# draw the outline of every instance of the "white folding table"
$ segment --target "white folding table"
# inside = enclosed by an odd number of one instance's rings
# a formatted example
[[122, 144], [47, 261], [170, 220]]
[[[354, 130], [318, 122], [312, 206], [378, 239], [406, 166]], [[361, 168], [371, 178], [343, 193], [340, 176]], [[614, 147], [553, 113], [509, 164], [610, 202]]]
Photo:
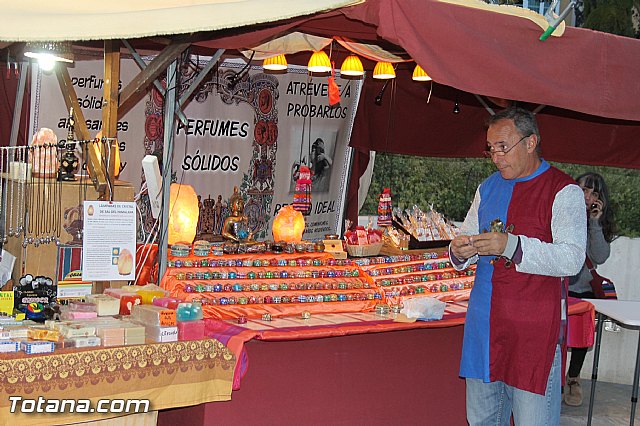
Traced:
[[[596, 385], [601, 341], [602, 337], [603, 323], [607, 317], [629, 327], [640, 330], [640, 301], [631, 301], [600, 299], [582, 299], [593, 304], [597, 313], [598, 319], [594, 354], [592, 376], [592, 382], [589, 405], [588, 418], [588, 426], [591, 426]], [[639, 335], [638, 350], [636, 357], [631, 402], [631, 410], [630, 425], [633, 426], [638, 395], [638, 389], [640, 370], [640, 337]]]

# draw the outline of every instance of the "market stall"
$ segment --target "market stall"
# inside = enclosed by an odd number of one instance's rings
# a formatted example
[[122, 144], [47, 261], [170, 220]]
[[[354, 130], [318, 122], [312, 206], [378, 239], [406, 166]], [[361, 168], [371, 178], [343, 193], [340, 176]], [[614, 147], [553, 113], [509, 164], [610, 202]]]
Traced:
[[[157, 40], [135, 40], [136, 48], [153, 48], [160, 53], [120, 91], [119, 78], [120, 48], [114, 41], [104, 43], [104, 94], [98, 106], [103, 115], [94, 129], [87, 127], [71, 75], [63, 70], [55, 74], [64, 93], [65, 111], [63, 131], [77, 127], [65, 141], [77, 140], [90, 175], [79, 185], [76, 212], [68, 211], [70, 229], [84, 231], [72, 218], [81, 211], [90, 222], [113, 203], [132, 203], [133, 193], [118, 201], [116, 181], [119, 117], [145, 95], [144, 148], [155, 149], [164, 164], [163, 229], [169, 226], [169, 182], [175, 134], [183, 130], [185, 141], [207, 122], [175, 125], [188, 99], [218, 96], [228, 109], [250, 105], [252, 116], [237, 121], [252, 154], [250, 165], [235, 182], [247, 198], [247, 218], [226, 225], [233, 206], [227, 192], [215, 187], [194, 202], [209, 214], [213, 237], [249, 241], [258, 217], [263, 228], [282, 206], [273, 202], [278, 139], [292, 138], [279, 130], [277, 78], [235, 63], [203, 83], [226, 49], [256, 50], [261, 43], [298, 31], [341, 41], [342, 56], [373, 42], [400, 55], [392, 102], [381, 102], [385, 84], [367, 77], [354, 89], [353, 104], [341, 111], [354, 122], [334, 131], [353, 148], [351, 167], [333, 168], [350, 187], [336, 190], [348, 203], [316, 203], [314, 212], [334, 214], [328, 233], [341, 233], [343, 216], [356, 217], [358, 180], [372, 150], [436, 156], [474, 156], [483, 149], [483, 122], [491, 110], [482, 96], [521, 101], [538, 112], [545, 136], [558, 142], [544, 145], [547, 159], [639, 167], [640, 150], [627, 142], [639, 136], [637, 103], [638, 83], [630, 77], [638, 67], [640, 47], [637, 41], [569, 28], [543, 43], [537, 39], [547, 23], [499, 13], [498, 6], [475, 7], [442, 2], [369, 1], [364, 4], [310, 16], [296, 17], [352, 3], [330, 2], [314, 8], [306, 3], [294, 13], [244, 20], [192, 28], [167, 27], [170, 33], [202, 32], [191, 37], [173, 37], [168, 46]], [[474, 276], [453, 271], [443, 251], [384, 258], [370, 263], [339, 259], [314, 246], [258, 250], [253, 243], [229, 252], [207, 246], [205, 256], [197, 256], [192, 238], [171, 257], [165, 254], [174, 248], [161, 238], [159, 259], [147, 259], [161, 271], [155, 276], [165, 290], [134, 289], [142, 294], [111, 293], [119, 298], [119, 313], [154, 319], [154, 335], [164, 337], [162, 327], [178, 327], [175, 316], [189, 316], [197, 343], [166, 343], [82, 352], [87, 357], [128, 357], [131, 352], [144, 351], [134, 380], [141, 393], [130, 393], [130, 365], [122, 366], [123, 376], [110, 376], [128, 399], [152, 395], [156, 410], [228, 399], [232, 377], [237, 390], [231, 402], [162, 413], [159, 420], [168, 424], [186, 416], [265, 422], [269, 414], [275, 423], [286, 412], [305, 411], [312, 419], [375, 423], [408, 422], [426, 418], [423, 410], [403, 409], [372, 412], [372, 406], [431, 407], [434, 419], [448, 424], [464, 421], [463, 384], [457, 375], [465, 299]], [[63, 216], [63, 206], [45, 195], [65, 193], [50, 170], [31, 180], [27, 157], [60, 158], [74, 148], [59, 146], [53, 155], [51, 142], [31, 150], [10, 147], [4, 157], [5, 191], [17, 185], [13, 207], [37, 192], [43, 199], [27, 206], [50, 205]], [[23, 236], [13, 246], [34, 249], [43, 243], [56, 245], [61, 217], [52, 219], [41, 209], [15, 210], [39, 219], [16, 223], [9, 233]], [[311, 138], [311, 119], [303, 122], [294, 135], [310, 133], [297, 162], [286, 163], [292, 202], [308, 202], [308, 194], [300, 177], [304, 148], [308, 150], [306, 161], [323, 156], [313, 167], [328, 168], [326, 141]], [[437, 321], [398, 322], [392, 309], [401, 310], [403, 300], [420, 297], [446, 300], [449, 311]], [[137, 15], [136, 21], [152, 25], [141, 33], [56, 35], [30, 32], [20, 37], [98, 40], [163, 34], [157, 21]], [[115, 277], [134, 282], [132, 249], [117, 245], [106, 258]], [[2, 359], [8, 371], [76, 358], [64, 352]], [[589, 305], [577, 303], [569, 310], [585, 346], [593, 335], [593, 311]], [[176, 79], [190, 59], [182, 53], [190, 46], [212, 58], [189, 75], [191, 86]], [[432, 94], [408, 79], [413, 60], [425, 67], [435, 81]], [[188, 359], [177, 369], [164, 353], [201, 346], [202, 363]], [[28, 391], [56, 396], [64, 389], [41, 376]], [[77, 383], [88, 398], [99, 398], [105, 388], [98, 377]], [[292, 81], [286, 87], [305, 87], [303, 97], [316, 90], [325, 103], [325, 81], [316, 84]], [[31, 241], [24, 229], [26, 223], [45, 223]], [[29, 130], [18, 122], [13, 128], [27, 146]], [[103, 240], [114, 239], [123, 227], [111, 224], [112, 233], [102, 230]], [[77, 263], [72, 246], [58, 265]], [[18, 80], [6, 84], [10, 100], [20, 89]], [[110, 287], [113, 280], [92, 279], [96, 287]], [[67, 26], [71, 30], [104, 28], [99, 25]], [[72, 314], [78, 318], [86, 307], [79, 302]], [[162, 292], [156, 297], [166, 305], [153, 305], [152, 291]], [[146, 373], [150, 361], [165, 366]], [[451, 116], [454, 99], [463, 113]], [[298, 103], [298, 110], [311, 109], [311, 101]], [[166, 79], [149, 88], [165, 69]], [[89, 130], [105, 130], [95, 141]], [[95, 197], [86, 197], [87, 187], [97, 190]], [[3, 114], [0, 129], [11, 127]], [[590, 70], [609, 70], [596, 78]], [[138, 218], [122, 213], [131, 225]], [[15, 20], [16, 28], [34, 28]], [[561, 72], [567, 69], [580, 71], [578, 76]], [[203, 93], [194, 91], [202, 84], [209, 86]], [[341, 383], [340, 392], [331, 392], [335, 383]], [[219, 184], [220, 180], [204, 178], [206, 183]], [[18, 34], [12, 28], [3, 40]], [[97, 109], [87, 94], [89, 109]], [[176, 98], [179, 85], [185, 98]], [[124, 212], [131, 204], [117, 204]], [[328, 226], [318, 218], [318, 229]], [[148, 296], [142, 308], [133, 308]], [[124, 29], [134, 28], [123, 19]], [[308, 54], [298, 63], [305, 66]]]

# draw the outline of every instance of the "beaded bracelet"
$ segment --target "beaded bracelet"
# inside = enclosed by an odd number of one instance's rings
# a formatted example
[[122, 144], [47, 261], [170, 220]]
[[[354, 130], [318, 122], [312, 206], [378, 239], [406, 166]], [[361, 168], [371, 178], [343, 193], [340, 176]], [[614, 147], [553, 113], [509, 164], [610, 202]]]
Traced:
[[274, 291], [281, 291], [296, 290], [300, 291], [311, 290], [341, 290], [364, 289], [370, 289], [371, 287], [368, 281], [358, 281], [354, 282], [348, 281], [330, 282], [326, 281], [324, 282], [318, 282], [278, 283], [274, 283], [268, 284], [264, 283], [236, 284], [193, 284], [191, 283], [185, 284], [183, 288], [186, 293], [237, 292]]
[[287, 295], [277, 296], [227, 296], [218, 297], [212, 296], [199, 299], [203, 306], [208, 305], [234, 305], [263, 304], [281, 304], [335, 302], [365, 301], [368, 300], [381, 300], [383, 295], [377, 293], [335, 293], [311, 295], [297, 295], [291, 296]]
[[[202, 267], [263, 267], [288, 266], [293, 267], [316, 266], [348, 266], [356, 264], [350, 259], [311, 259], [307, 258], [291, 259], [280, 259], [274, 258], [272, 259], [236, 259], [204, 259], [197, 261], [187, 261], [171, 259], [167, 261], [167, 266], [172, 268], [174, 267], [178, 268], [187, 266], [184, 262], [191, 262], [191, 266]], [[185, 256], [177, 256], [180, 257], [187, 257]]]
[[383, 290], [386, 298], [397, 297], [411, 296], [417, 294], [423, 294], [428, 291], [431, 293], [441, 293], [466, 289], [471, 289], [473, 286], [473, 281], [469, 281], [465, 282], [456, 282], [448, 284], [441, 283], [428, 286], [420, 285], [412, 287], [407, 287], [400, 289], [396, 288]]
[[170, 251], [171, 256], [178, 257], [185, 257], [189, 256], [190, 252], [190, 247], [184, 244], [181, 244], [177, 243], [172, 245], [171, 244]]

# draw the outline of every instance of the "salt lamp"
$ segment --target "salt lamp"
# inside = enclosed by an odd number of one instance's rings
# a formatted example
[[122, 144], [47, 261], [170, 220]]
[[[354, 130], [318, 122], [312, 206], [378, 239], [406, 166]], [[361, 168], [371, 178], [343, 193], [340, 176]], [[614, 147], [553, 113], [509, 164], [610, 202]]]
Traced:
[[170, 205], [169, 210], [170, 212], [168, 226], [168, 244], [170, 245], [179, 242], [186, 242], [191, 243], [195, 238], [199, 215], [199, 205], [197, 195], [193, 187], [189, 185], [184, 185], [173, 183], [170, 187]]
[[301, 212], [294, 209], [294, 207], [290, 205], [286, 205], [279, 210], [273, 222], [272, 230], [274, 241], [279, 242], [297, 242], [301, 241], [305, 226], [305, 221]]
[[[34, 148], [32, 152], [32, 156], [28, 159], [33, 162], [32, 170], [35, 177], [45, 177], [49, 178], [56, 177], [58, 169], [58, 162], [57, 155], [55, 148], [58, 142], [56, 135], [50, 128], [41, 128], [32, 138], [31, 144]], [[44, 145], [48, 146], [48, 148], [42, 146]]]

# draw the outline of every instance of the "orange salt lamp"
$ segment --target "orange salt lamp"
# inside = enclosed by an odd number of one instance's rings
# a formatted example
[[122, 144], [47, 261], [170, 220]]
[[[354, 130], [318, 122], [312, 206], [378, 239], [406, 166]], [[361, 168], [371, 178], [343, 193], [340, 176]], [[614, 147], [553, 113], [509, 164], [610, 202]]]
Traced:
[[275, 242], [297, 242], [301, 241], [305, 226], [305, 222], [304, 217], [301, 212], [296, 210], [290, 205], [286, 205], [279, 210], [274, 220], [272, 228], [273, 238]]
[[195, 238], [199, 215], [199, 206], [196, 192], [192, 186], [173, 183], [170, 188], [170, 200], [168, 230], [168, 244], [170, 245], [179, 242], [186, 242], [190, 244]]

